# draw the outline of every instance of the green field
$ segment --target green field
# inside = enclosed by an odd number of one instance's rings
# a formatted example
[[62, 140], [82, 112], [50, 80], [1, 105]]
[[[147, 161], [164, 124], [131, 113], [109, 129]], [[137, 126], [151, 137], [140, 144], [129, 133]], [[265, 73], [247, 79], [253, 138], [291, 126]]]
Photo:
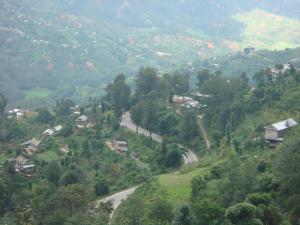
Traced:
[[254, 10], [247, 13], [238, 14], [233, 17], [238, 21], [245, 25], [244, 32], [241, 34], [243, 39], [241, 43], [243, 47], [253, 46], [258, 49], [281, 50], [288, 48], [295, 48], [300, 46], [299, 35], [300, 37], [300, 21], [298, 20], [276, 15], [260, 10]]
[[49, 97], [49, 96], [51, 92], [47, 89], [33, 89], [31, 90], [26, 92], [26, 100], [28, 100], [38, 98], [45, 98]]
[[44, 152], [40, 154], [37, 155], [37, 158], [44, 161], [48, 162], [60, 160], [60, 156], [55, 152], [51, 151], [47, 151], [45, 152]]

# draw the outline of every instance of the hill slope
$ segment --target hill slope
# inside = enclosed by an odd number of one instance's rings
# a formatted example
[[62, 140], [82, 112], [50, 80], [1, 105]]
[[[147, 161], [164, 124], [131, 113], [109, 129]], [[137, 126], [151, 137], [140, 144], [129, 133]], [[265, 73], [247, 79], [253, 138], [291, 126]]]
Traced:
[[[0, 50], [1, 75], [0, 92], [4, 93], [14, 105], [20, 104], [35, 105], [39, 104], [44, 100], [51, 101], [60, 98], [71, 98], [78, 101], [82, 101], [90, 96], [97, 97], [101, 95], [104, 87], [117, 73], [124, 72], [131, 76], [141, 66], [152, 66], [162, 70], [175, 69], [175, 65], [179, 65], [191, 61], [225, 54], [239, 50], [250, 45], [256, 45], [260, 48], [273, 49], [281, 49], [299, 46], [299, 17], [296, 12], [300, 7], [299, 1], [276, 1], [272, 3], [265, 1], [244, 1], [240, 4], [233, 1], [209, 1], [201, 2], [193, 0], [179, 1], [158, 1], [122, 0], [110, 1], [106, 0], [70, 1], [48, 1], [26, 0], [21, 2], [14, 0], [10, 1], [4, 0], [0, 10]], [[252, 32], [258, 32], [254, 29], [261, 21], [264, 30], [260, 35], [251, 36]], [[279, 32], [282, 27], [283, 35], [271, 35], [275, 32]], [[261, 14], [270, 16], [262, 19]]]

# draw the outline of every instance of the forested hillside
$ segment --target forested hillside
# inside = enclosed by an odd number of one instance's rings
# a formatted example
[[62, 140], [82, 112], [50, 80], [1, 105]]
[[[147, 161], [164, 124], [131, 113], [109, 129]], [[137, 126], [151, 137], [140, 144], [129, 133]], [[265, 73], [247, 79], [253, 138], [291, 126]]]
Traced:
[[256, 88], [251, 90], [245, 73], [239, 78], [222, 79], [219, 75], [205, 71], [200, 72], [198, 76], [198, 90], [212, 96], [204, 101], [208, 106], [200, 111], [204, 114], [203, 121], [212, 142], [210, 149], [201, 148], [202, 157], [199, 164], [176, 173], [171, 173], [154, 177], [125, 202], [118, 211], [115, 221], [117, 225], [138, 224], [191, 224], [195, 225], [220, 224], [240, 225], [249, 224], [271, 225], [298, 224], [299, 220], [299, 168], [298, 164], [299, 156], [299, 126], [289, 129], [283, 138], [283, 143], [275, 145], [268, 145], [264, 136], [264, 128], [270, 124], [289, 118], [299, 121], [299, 90], [300, 74], [293, 68], [275, 76], [270, 69], [262, 70], [254, 76]]
[[[0, 138], [1, 142], [0, 157], [1, 170], [0, 175], [0, 222], [13, 225], [22, 224], [44, 225], [108, 224], [109, 220], [117, 225], [148, 224], [182, 224], [205, 225], [209, 224], [244, 225], [296, 225], [299, 221], [299, 133], [299, 112], [300, 74], [292, 65], [285, 69], [283, 65], [276, 65], [276, 73], [268, 68], [260, 71], [254, 75], [255, 88], [250, 86], [249, 79], [245, 73], [237, 77], [222, 78], [221, 73], [205, 70], [199, 71], [197, 77], [197, 87], [192, 89], [189, 82], [189, 77], [177, 72], [160, 76], [156, 69], [147, 67], [140, 69], [135, 77], [135, 92], [132, 91], [123, 74], [119, 75], [105, 87], [106, 94], [101, 100], [91, 99], [83, 106], [77, 106], [69, 99], [58, 101], [52, 111], [42, 106], [37, 112], [28, 112], [22, 117], [7, 117], [5, 110], [7, 102], [4, 95], [0, 97]], [[265, 139], [264, 128], [269, 125], [292, 117], [295, 121], [294, 126], [288, 129], [283, 137], [271, 142]], [[99, 202], [99, 199], [132, 187], [139, 187], [115, 212], [112, 202]], [[190, 150], [199, 156], [200, 160], [187, 163], [181, 158]], [[131, 130], [124, 125], [124, 112], [130, 115], [135, 124]], [[149, 136], [140, 135], [139, 131], [142, 127], [150, 132]], [[154, 133], [161, 137], [161, 141], [153, 137]], [[113, 219], [108, 219], [111, 212], [115, 213]], [[115, 147], [118, 142], [122, 143], [122, 147]]]
[[193, 74], [197, 74], [194, 72], [205, 69], [216, 72], [218, 71], [222, 71], [222, 75], [227, 77], [234, 76], [238, 76], [242, 73], [247, 73], [251, 79], [259, 71], [268, 67], [273, 68], [277, 64], [285, 64], [289, 63], [293, 64], [296, 68], [300, 68], [300, 48], [293, 49], [288, 49], [281, 51], [252, 50], [247, 53], [247, 49], [238, 53], [230, 54], [223, 56], [212, 58], [205, 60], [199, 60], [192, 63], [188, 65], [184, 65], [183, 68], [189, 71]]
[[278, 1], [270, 3], [269, 1], [245, 1], [237, 3], [236, 1], [174, 1], [137, 1], [98, 1], [94, 0], [84, 1], [41, 1], [29, 0], [23, 1], [3, 0], [0, 9], [1, 73], [0, 92], [4, 92], [9, 99], [11, 104], [33, 106], [41, 104], [53, 104], [55, 99], [70, 98], [78, 102], [86, 100], [90, 97], [103, 96], [105, 86], [117, 73], [124, 72], [128, 76], [132, 76], [139, 66], [152, 66], [164, 71], [174, 70], [182, 64], [238, 51], [246, 47], [252, 46], [258, 49], [273, 49], [282, 50], [299, 46], [299, 24], [297, 10], [300, 4], [296, 1]]

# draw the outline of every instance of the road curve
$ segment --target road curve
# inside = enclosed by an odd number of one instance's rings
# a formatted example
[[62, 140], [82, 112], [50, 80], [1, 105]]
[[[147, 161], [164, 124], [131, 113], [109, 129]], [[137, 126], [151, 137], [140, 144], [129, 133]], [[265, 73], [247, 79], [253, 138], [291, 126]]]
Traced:
[[[177, 145], [180, 146], [180, 147], [186, 149], [185, 155], [184, 153], [183, 156], [184, 165], [187, 165], [195, 163], [199, 161], [199, 160], [195, 153], [189, 149], [184, 146], [180, 144]], [[132, 131], [136, 132], [137, 127], [135, 123], [132, 120], [130, 114], [130, 112], [127, 112], [122, 115], [122, 119], [120, 125]], [[150, 137], [150, 132], [147, 130], [139, 126], [138, 133], [143, 135], [147, 137]], [[153, 132], [151, 136], [153, 140], [159, 143], [163, 142], [162, 141], [162, 137], [158, 134], [154, 133]]]
[[113, 209], [112, 213], [110, 215], [110, 219], [112, 219], [117, 208], [119, 207], [123, 200], [126, 200], [130, 195], [134, 193], [139, 186], [135, 186], [135, 187], [130, 188], [120, 192], [114, 194], [103, 199], [97, 201], [94, 207], [95, 208], [99, 208], [100, 204], [103, 203], [107, 203], [107, 202], [111, 201]]
[[[131, 117], [129, 112], [127, 112], [122, 115], [122, 119], [120, 125], [127, 128], [128, 129], [132, 131], [136, 132], [137, 128], [136, 124], [132, 121]], [[141, 134], [147, 137], [150, 137], [150, 132], [147, 130], [141, 127], [139, 127], [138, 132], [138, 134]], [[162, 141], [162, 137], [159, 135], [155, 133], [152, 133], [151, 136], [152, 139], [157, 142], [161, 143]]]
[[[96, 208], [98, 208], [101, 203], [105, 203], [111, 201], [113, 205], [113, 210], [111, 214], [110, 215], [110, 221], [112, 221], [112, 219], [118, 207], [119, 207], [123, 200], [126, 200], [130, 195], [134, 193], [139, 186], [134, 187], [114, 194], [103, 199], [97, 201], [95, 207]], [[179, 147], [186, 149], [186, 151], [183, 155], [184, 166], [185, 165], [189, 165], [198, 162], [199, 160], [195, 153], [181, 144], [178, 144]], [[137, 127], [132, 120], [129, 112], [127, 112], [122, 115], [122, 119], [120, 125], [132, 131], [136, 132]], [[138, 133], [143, 135], [147, 137], [150, 137], [150, 132], [147, 130], [139, 126]], [[162, 141], [162, 137], [158, 134], [152, 133], [151, 138], [155, 141], [159, 143], [163, 142]]]

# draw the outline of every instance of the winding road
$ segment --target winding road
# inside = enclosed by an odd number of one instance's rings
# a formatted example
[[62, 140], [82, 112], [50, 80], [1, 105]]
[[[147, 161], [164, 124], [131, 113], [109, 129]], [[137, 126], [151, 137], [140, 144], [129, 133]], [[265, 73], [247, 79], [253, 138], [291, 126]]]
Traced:
[[[130, 195], [134, 193], [139, 186], [135, 186], [126, 190], [116, 193], [103, 199], [97, 201], [95, 207], [96, 208], [98, 208], [101, 203], [105, 203], [110, 201], [112, 202], [113, 210], [110, 216], [110, 221], [112, 221], [118, 207], [119, 207], [123, 200], [126, 200]], [[198, 162], [199, 160], [195, 153], [181, 144], [178, 144], [179, 147], [186, 149], [186, 151], [183, 156], [184, 165], [189, 165]], [[129, 112], [127, 112], [123, 114], [122, 119], [120, 125], [136, 133], [137, 127], [136, 125], [132, 120]], [[159, 134], [153, 133], [152, 132], [151, 139], [159, 143], [163, 142], [162, 141], [162, 137]], [[150, 137], [150, 132], [147, 130], [139, 126], [138, 133], [143, 135], [147, 137]]]
[[[177, 145], [180, 146], [180, 147], [186, 149], [186, 151], [184, 155], [183, 154], [184, 165], [187, 165], [192, 164], [198, 162], [198, 158], [194, 152], [184, 146], [180, 144]], [[136, 132], [137, 126], [132, 120], [129, 112], [127, 112], [123, 114], [122, 119], [120, 125], [132, 131]], [[147, 137], [150, 137], [150, 132], [147, 130], [139, 126], [138, 133], [143, 135]], [[153, 138], [151, 139], [157, 142], [160, 143], [162, 142], [162, 138], [159, 134], [153, 133], [152, 133], [151, 137]]]

